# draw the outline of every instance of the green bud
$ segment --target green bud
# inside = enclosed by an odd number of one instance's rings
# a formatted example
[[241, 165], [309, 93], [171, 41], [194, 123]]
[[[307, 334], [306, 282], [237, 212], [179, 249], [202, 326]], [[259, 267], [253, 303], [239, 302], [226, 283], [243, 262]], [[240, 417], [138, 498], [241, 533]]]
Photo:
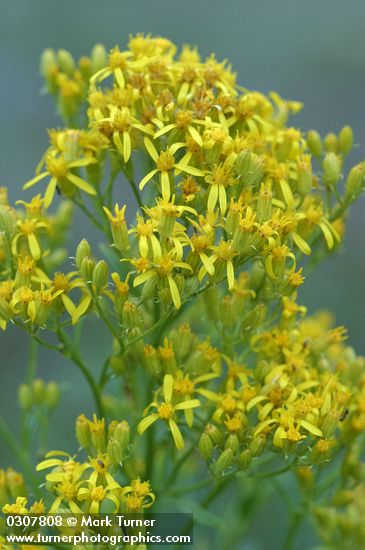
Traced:
[[307, 144], [310, 151], [312, 155], [318, 158], [322, 155], [322, 142], [321, 138], [319, 134], [316, 130], [309, 130], [307, 133]]
[[302, 161], [304, 162], [298, 162], [297, 167], [297, 186], [298, 190], [302, 197], [304, 197], [312, 190], [313, 176], [311, 166], [309, 162]]
[[127, 421], [123, 420], [123, 421], [119, 422], [115, 428], [113, 437], [120, 445], [122, 450], [124, 450], [128, 447], [130, 439], [130, 427]]
[[343, 506], [347, 505], [353, 501], [354, 497], [354, 492], [348, 489], [338, 490], [332, 497], [332, 502], [334, 506]]
[[85, 258], [90, 256], [91, 252], [91, 248], [87, 240], [83, 239], [79, 244], [77, 247], [76, 252], [76, 259], [75, 257], [77, 269], [78, 268], [79, 270], [81, 267], [82, 262]]
[[345, 155], [346, 155], [350, 152], [353, 147], [353, 133], [352, 129], [349, 125], [345, 125], [340, 131], [338, 140], [339, 146], [340, 151]]
[[93, 275], [92, 279], [95, 286], [97, 292], [104, 288], [107, 285], [108, 281], [109, 271], [108, 266], [105, 260], [100, 260], [95, 266], [93, 270]]
[[260, 455], [263, 451], [265, 447], [266, 443], [266, 436], [263, 434], [259, 434], [258, 436], [253, 438], [249, 446], [249, 449], [253, 457], [256, 457]]
[[9, 467], [6, 473], [7, 482], [7, 486], [11, 496], [14, 501], [17, 497], [26, 495], [26, 488], [24, 479], [22, 474], [17, 472]]
[[345, 194], [349, 199], [353, 199], [357, 197], [364, 188], [365, 184], [365, 163], [360, 163], [353, 167], [350, 171], [347, 178], [345, 188]]
[[244, 187], [256, 186], [262, 181], [264, 174], [264, 158], [252, 153], [249, 151], [242, 151], [238, 156], [235, 163], [237, 173], [241, 176]]
[[253, 458], [253, 457], [249, 449], [245, 449], [245, 450], [241, 452], [238, 458], [237, 462], [240, 469], [244, 470], [248, 469], [252, 462]]
[[59, 49], [57, 53], [57, 57], [59, 65], [62, 71], [68, 75], [68, 76], [72, 76], [75, 70], [75, 62], [71, 54], [67, 51], [63, 49]]
[[225, 443], [225, 449], [231, 449], [231, 450], [235, 456], [236, 455], [239, 449], [239, 442], [238, 438], [236, 434], [230, 434], [227, 439]]
[[272, 206], [272, 201], [273, 195], [271, 189], [271, 185], [267, 184], [262, 184], [257, 203], [257, 209], [256, 211], [257, 215], [257, 219], [259, 223], [263, 223], [271, 218]]
[[122, 462], [123, 458], [123, 451], [120, 442], [113, 438], [109, 440], [107, 446], [107, 454], [112, 464], [119, 464]]
[[207, 433], [205, 432], [204, 431], [199, 440], [199, 450], [202, 457], [206, 460], [207, 460], [212, 457], [213, 447], [213, 443], [211, 439]]
[[43, 403], [45, 399], [45, 388], [46, 388], [44, 380], [40, 379], [35, 379], [32, 384], [32, 389], [34, 401], [35, 404], [39, 405]]
[[325, 136], [324, 141], [325, 152], [330, 152], [337, 153], [338, 149], [338, 142], [337, 137], [332, 131]]
[[143, 349], [143, 362], [145, 367], [148, 372], [155, 376], [157, 376], [161, 371], [161, 365], [159, 359], [157, 350], [153, 346], [146, 344]]
[[88, 419], [82, 413], [77, 419], [75, 425], [76, 438], [80, 446], [80, 447], [88, 449], [91, 445], [91, 440], [90, 425]]
[[91, 63], [92, 73], [94, 74], [98, 71], [105, 67], [107, 63], [107, 53], [105, 48], [104, 45], [100, 44], [96, 44], [93, 48], [91, 52]]
[[80, 274], [83, 279], [86, 283], [90, 283], [92, 281], [94, 268], [95, 266], [95, 262], [92, 258], [88, 257], [87, 257], [82, 260], [82, 261], [80, 269]]
[[204, 429], [204, 432], [209, 435], [209, 436], [215, 445], [222, 447], [224, 443], [224, 438], [222, 432], [215, 425], [211, 424], [207, 424]]
[[57, 383], [53, 382], [49, 382], [46, 386], [45, 395], [45, 400], [49, 408], [53, 409], [53, 408], [57, 407], [58, 404], [60, 399], [60, 391], [58, 386]]
[[33, 393], [30, 387], [26, 384], [21, 384], [18, 389], [18, 399], [20, 407], [23, 410], [28, 411], [32, 408], [33, 404]]
[[130, 301], [128, 299], [124, 304], [122, 313], [122, 317], [123, 323], [128, 329], [132, 329], [136, 327], [140, 324], [140, 315], [137, 305]]
[[5, 321], [9, 321], [13, 316], [13, 311], [8, 301], [4, 298], [0, 297], [0, 319]]
[[341, 175], [341, 164], [339, 159], [335, 153], [330, 152], [325, 155], [323, 162], [324, 182], [330, 187], [337, 183]]
[[339, 419], [339, 413], [335, 409], [331, 409], [322, 420], [320, 427], [321, 430], [324, 438], [328, 438], [333, 435], [338, 425]]
[[15, 220], [12, 209], [9, 207], [5, 205], [0, 205], [0, 231], [3, 231], [9, 238], [14, 232], [15, 224]]
[[57, 66], [57, 59], [54, 50], [48, 48], [43, 51], [41, 55], [40, 62], [40, 72], [42, 76], [46, 79], [47, 79], [51, 71], [53, 71], [54, 67]]
[[233, 461], [233, 454], [232, 450], [229, 448], [223, 451], [220, 455], [216, 462], [214, 467], [215, 471], [217, 474], [221, 474], [226, 470], [227, 470], [232, 463]]

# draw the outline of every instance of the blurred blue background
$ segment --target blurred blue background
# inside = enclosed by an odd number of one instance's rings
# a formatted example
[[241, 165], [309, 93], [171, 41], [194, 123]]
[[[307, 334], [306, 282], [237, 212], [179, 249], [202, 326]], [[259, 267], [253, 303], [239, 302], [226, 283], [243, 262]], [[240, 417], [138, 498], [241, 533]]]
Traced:
[[[365, 158], [365, 0], [301, 0], [255, 0], [186, 0], [182, 2], [170, 0], [79, 0], [56, 2], [41, 0], [2, 0], [0, 4], [0, 58], [1, 76], [0, 99], [0, 150], [1, 168], [0, 185], [9, 186], [11, 201], [20, 198], [22, 183], [30, 178], [47, 144], [46, 129], [60, 125], [50, 97], [40, 95], [42, 83], [38, 73], [38, 60], [43, 49], [47, 47], [68, 49], [77, 57], [88, 53], [95, 42], [102, 42], [109, 48], [117, 43], [124, 47], [131, 33], [143, 32], [164, 35], [179, 45], [189, 43], [197, 45], [204, 56], [214, 51], [219, 59], [226, 58], [232, 63], [241, 85], [266, 92], [276, 89], [282, 97], [304, 101], [305, 109], [291, 122], [305, 130], [314, 127], [323, 134], [331, 130], [338, 131], [347, 122], [353, 127], [357, 146], [349, 159], [352, 164]], [[343, 250], [334, 258], [329, 260], [307, 279], [300, 298], [310, 309], [329, 308], [335, 313], [338, 323], [348, 325], [351, 343], [360, 352], [365, 352], [365, 277], [365, 242], [364, 235], [365, 197], [352, 210]], [[72, 380], [62, 398], [61, 417], [52, 440], [73, 441], [73, 420], [81, 411], [90, 412], [90, 399], [73, 367], [60, 357], [41, 351], [40, 374], [47, 380]], [[0, 362], [1, 366], [0, 411], [14, 426], [17, 418], [16, 395], [17, 387], [23, 378], [26, 365], [27, 339], [14, 328], [0, 335]], [[88, 327], [87, 340], [95, 342], [96, 348], [87, 348], [90, 364], [94, 369], [103, 353], [103, 334], [92, 322]], [[70, 244], [70, 256], [74, 246], [88, 231], [85, 220], [79, 216]], [[0, 461], [2, 466], [8, 465], [11, 458], [0, 442]], [[270, 521], [275, 524], [275, 512]]]

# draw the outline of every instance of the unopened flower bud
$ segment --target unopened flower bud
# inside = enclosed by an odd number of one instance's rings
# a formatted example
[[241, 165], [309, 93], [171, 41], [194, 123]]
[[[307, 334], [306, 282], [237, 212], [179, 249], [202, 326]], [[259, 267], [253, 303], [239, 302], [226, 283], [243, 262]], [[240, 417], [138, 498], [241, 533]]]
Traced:
[[123, 324], [129, 329], [136, 328], [140, 323], [140, 316], [138, 308], [133, 302], [127, 300], [124, 304], [123, 308], [122, 315]]
[[258, 197], [256, 215], [257, 213], [257, 219], [260, 224], [266, 221], [271, 218], [272, 204], [272, 199], [273, 197], [270, 183], [266, 183], [261, 185], [261, 189]]
[[30, 387], [26, 384], [21, 384], [18, 389], [18, 399], [20, 407], [23, 410], [28, 411], [32, 408], [33, 404], [33, 393]]
[[107, 53], [105, 48], [104, 45], [100, 44], [96, 44], [93, 48], [91, 52], [91, 63], [92, 73], [94, 74], [98, 71], [105, 67], [107, 62]]
[[306, 196], [312, 189], [313, 177], [310, 160], [305, 158], [297, 162], [297, 184], [298, 190], [302, 197]]
[[339, 159], [335, 153], [330, 152], [325, 155], [323, 162], [324, 182], [330, 187], [337, 183], [341, 175], [341, 165]]
[[57, 51], [57, 59], [60, 67], [63, 72], [69, 76], [72, 76], [75, 70], [75, 62], [71, 54], [67, 50], [61, 49]]
[[241, 452], [238, 458], [237, 462], [240, 469], [244, 470], [248, 469], [252, 462], [253, 458], [252, 454], [249, 449], [245, 449], [245, 450]]
[[236, 434], [230, 434], [227, 439], [225, 443], [225, 449], [231, 449], [231, 450], [234, 455], [237, 454], [239, 447], [239, 442], [238, 438]]
[[345, 194], [347, 198], [354, 200], [360, 193], [364, 189], [365, 185], [365, 163], [360, 163], [353, 167], [350, 171], [347, 178], [345, 188]]
[[122, 450], [125, 450], [129, 444], [130, 438], [130, 427], [127, 421], [123, 420], [123, 421], [119, 422], [115, 428], [113, 437], [120, 445]]
[[82, 262], [85, 258], [90, 256], [91, 252], [91, 248], [87, 240], [83, 239], [78, 245], [76, 251], [76, 257], [75, 259], [77, 268], [80, 269], [81, 267]]
[[95, 266], [95, 262], [92, 258], [88, 257], [87, 257], [82, 260], [82, 261], [80, 269], [80, 274], [85, 283], [89, 283], [92, 281], [93, 275], [93, 271]]
[[199, 440], [199, 450], [202, 457], [207, 461], [210, 457], [211, 458], [213, 450], [213, 443], [211, 439], [205, 431], [201, 436]]
[[0, 231], [3, 232], [9, 237], [14, 233], [15, 223], [15, 219], [12, 211], [11, 208], [5, 205], [0, 205]]
[[25, 482], [22, 474], [17, 472], [11, 468], [9, 468], [6, 473], [7, 482], [7, 486], [12, 498], [12, 499], [16, 500], [15, 499], [20, 496], [24, 496], [26, 492]]
[[224, 438], [222, 433], [219, 429], [219, 428], [212, 424], [207, 424], [204, 429], [204, 432], [209, 435], [209, 436], [215, 445], [222, 447], [224, 443]]
[[229, 468], [233, 461], [233, 454], [232, 450], [229, 448], [223, 451], [220, 455], [215, 464], [215, 465], [214, 469], [217, 474], [221, 474], [222, 473]]
[[44, 380], [40, 379], [35, 379], [32, 384], [32, 388], [34, 403], [38, 405], [42, 404], [45, 398], [45, 384]]
[[158, 357], [158, 353], [156, 349], [152, 346], [148, 344], [146, 344], [143, 349], [143, 362], [146, 370], [150, 373], [156, 377], [161, 371], [161, 365]]
[[346, 155], [350, 152], [353, 147], [353, 133], [352, 129], [349, 125], [345, 125], [341, 130], [339, 134], [338, 141], [340, 151], [345, 155]]
[[98, 292], [106, 286], [108, 282], [109, 271], [108, 266], [105, 260], [100, 260], [95, 266], [93, 270], [92, 280], [97, 292]]
[[263, 451], [265, 447], [266, 443], [266, 436], [263, 434], [259, 434], [259, 435], [253, 438], [249, 446], [250, 451], [253, 457], [256, 457], [260, 455]]
[[115, 374], [119, 375], [125, 373], [126, 369], [126, 363], [123, 356], [121, 355], [114, 355], [110, 358], [109, 363], [110, 365]]
[[112, 438], [108, 440], [107, 449], [107, 454], [111, 464], [119, 464], [122, 462], [123, 458], [123, 451], [120, 442], [113, 438]]
[[58, 386], [57, 383], [53, 382], [49, 382], [46, 386], [45, 393], [45, 401], [49, 408], [53, 409], [53, 408], [57, 407], [58, 404], [60, 399], [60, 391]]
[[330, 152], [337, 153], [338, 149], [338, 142], [337, 137], [332, 131], [325, 136], [324, 141], [324, 147], [326, 152]]
[[85, 415], [81, 415], [77, 417], [76, 424], [75, 423], [76, 438], [80, 446], [80, 447], [88, 449], [91, 445], [91, 441], [90, 424], [88, 420]]
[[322, 142], [321, 138], [319, 134], [316, 130], [309, 130], [307, 133], [307, 141], [308, 147], [312, 155], [316, 157], [320, 157], [322, 153]]

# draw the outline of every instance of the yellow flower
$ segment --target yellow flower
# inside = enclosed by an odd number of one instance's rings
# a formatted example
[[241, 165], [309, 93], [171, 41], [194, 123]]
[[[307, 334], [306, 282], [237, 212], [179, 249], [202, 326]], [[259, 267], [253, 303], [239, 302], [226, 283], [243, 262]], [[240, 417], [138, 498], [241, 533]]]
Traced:
[[45, 208], [49, 207], [53, 200], [57, 185], [62, 189], [65, 184], [69, 183], [79, 189], [91, 195], [96, 195], [96, 190], [87, 182], [72, 172], [73, 169], [91, 165], [97, 161], [92, 157], [85, 158], [71, 161], [67, 161], [64, 155], [57, 156], [54, 154], [49, 154], [45, 160], [46, 170], [42, 172], [24, 184], [23, 189], [27, 189], [38, 183], [40, 181], [50, 176], [50, 179], [44, 197], [44, 204]]
[[173, 177], [172, 172], [175, 168], [175, 172], [182, 172], [197, 176], [202, 176], [205, 174], [200, 170], [181, 162], [175, 162], [175, 158], [174, 156], [178, 150], [186, 145], [183, 143], [176, 143], [159, 154], [152, 142], [148, 138], [144, 138], [144, 143], [147, 150], [152, 159], [156, 163], [156, 168], [149, 172], [140, 182], [140, 189], [142, 190], [149, 181], [153, 178], [155, 174], [159, 173], [162, 195], [164, 199], [169, 200], [171, 193], [171, 189], [173, 185]]
[[173, 402], [173, 383], [174, 383], [172, 375], [168, 374], [164, 376], [163, 385], [163, 393], [164, 401], [160, 403], [154, 402], [150, 404], [148, 408], [152, 407], [156, 409], [157, 412], [149, 415], [140, 421], [137, 427], [138, 433], [142, 434], [147, 429], [155, 422], [158, 420], [163, 420], [168, 423], [170, 429], [176, 446], [181, 451], [184, 447], [184, 441], [179, 428], [174, 418], [177, 411], [195, 408], [200, 406], [200, 401], [196, 399], [182, 401], [175, 404]]
[[192, 269], [190, 265], [179, 260], [177, 256], [176, 249], [173, 249], [169, 252], [155, 257], [152, 263], [152, 267], [148, 268], [134, 279], [134, 285], [135, 287], [148, 281], [157, 280], [155, 282], [167, 280], [168, 285], [175, 308], [178, 309], [181, 307], [181, 299], [178, 287], [173, 277], [173, 271], [176, 269], [182, 269], [192, 271]]

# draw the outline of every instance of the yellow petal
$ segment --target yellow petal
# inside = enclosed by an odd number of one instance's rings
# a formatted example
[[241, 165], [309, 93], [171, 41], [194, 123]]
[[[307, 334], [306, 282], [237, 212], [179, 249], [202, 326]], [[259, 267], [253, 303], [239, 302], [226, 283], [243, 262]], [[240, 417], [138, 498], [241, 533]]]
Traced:
[[170, 419], [169, 422], [170, 429], [177, 449], [182, 450], [184, 449], [184, 441], [181, 433], [176, 423], [173, 419]]
[[87, 193], [91, 195], [96, 195], [96, 190], [88, 183], [76, 175], [69, 172], [67, 175], [67, 179], [73, 183], [74, 185]]
[[141, 434], [156, 421], [159, 417], [157, 414], [152, 414], [141, 420], [138, 425], [137, 428], [138, 433]]
[[181, 300], [178, 288], [172, 276], [168, 276], [168, 281], [172, 298], [174, 304], [176, 309], [179, 309], [181, 306]]
[[163, 388], [164, 398], [167, 403], [170, 403], [172, 398], [173, 386], [173, 378], [171, 374], [166, 374], [164, 377], [163, 384]]

